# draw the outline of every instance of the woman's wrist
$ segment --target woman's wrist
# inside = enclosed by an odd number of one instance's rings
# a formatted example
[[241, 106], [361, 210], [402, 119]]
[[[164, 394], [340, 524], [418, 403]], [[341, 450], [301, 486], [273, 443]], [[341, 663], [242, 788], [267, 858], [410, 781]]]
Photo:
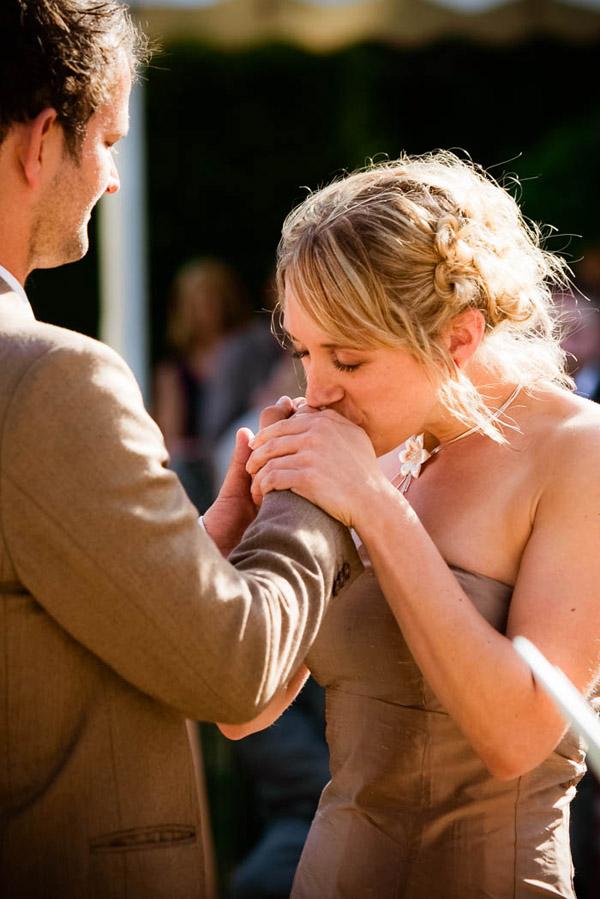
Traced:
[[381, 530], [383, 522], [382, 515], [386, 517], [386, 510], [392, 510], [395, 517], [404, 505], [410, 508], [404, 499], [393, 485], [383, 476], [366, 484], [357, 497], [354, 506], [352, 518], [352, 526], [364, 542], [377, 534]]

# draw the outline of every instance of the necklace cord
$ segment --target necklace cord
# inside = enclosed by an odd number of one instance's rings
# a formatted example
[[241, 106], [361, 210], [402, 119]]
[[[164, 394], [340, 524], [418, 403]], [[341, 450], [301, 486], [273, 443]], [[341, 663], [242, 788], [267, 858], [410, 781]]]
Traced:
[[[442, 449], [452, 444], [468, 437], [481, 430], [476, 426], [474, 426], [447, 441], [441, 442], [429, 452], [426, 462], [433, 456], [438, 454]], [[419, 464], [416, 474], [409, 472], [405, 476], [400, 475], [395, 477], [392, 481], [393, 486], [396, 486], [401, 494], [405, 495], [411, 483], [419, 476], [422, 465]], [[510, 407], [520, 392], [523, 386], [520, 382], [507, 399], [490, 417], [489, 421], [494, 422]], [[397, 484], [398, 477], [402, 478]]]

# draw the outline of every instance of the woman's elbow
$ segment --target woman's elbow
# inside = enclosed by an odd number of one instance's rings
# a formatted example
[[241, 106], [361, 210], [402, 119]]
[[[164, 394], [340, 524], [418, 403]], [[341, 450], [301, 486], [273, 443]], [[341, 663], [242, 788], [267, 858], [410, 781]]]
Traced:
[[495, 760], [492, 762], [483, 760], [487, 769], [494, 779], [504, 782], [508, 782], [519, 778], [534, 766], [519, 765], [507, 760]]
[[513, 748], [495, 749], [479, 753], [481, 760], [491, 775], [497, 780], [506, 782], [517, 779], [529, 773], [545, 760], [554, 747], [543, 747], [536, 745], [519, 750]]
[[217, 722], [217, 726], [221, 733], [228, 739], [232, 741], [238, 741], [253, 733], [252, 729], [247, 724], [228, 724], [221, 722]]

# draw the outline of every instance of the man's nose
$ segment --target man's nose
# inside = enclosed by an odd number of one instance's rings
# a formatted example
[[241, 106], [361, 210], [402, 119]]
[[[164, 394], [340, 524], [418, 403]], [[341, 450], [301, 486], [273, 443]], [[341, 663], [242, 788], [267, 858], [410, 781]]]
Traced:
[[120, 178], [116, 164], [113, 159], [106, 190], [106, 193], [110, 194], [114, 194], [118, 192], [120, 188]]

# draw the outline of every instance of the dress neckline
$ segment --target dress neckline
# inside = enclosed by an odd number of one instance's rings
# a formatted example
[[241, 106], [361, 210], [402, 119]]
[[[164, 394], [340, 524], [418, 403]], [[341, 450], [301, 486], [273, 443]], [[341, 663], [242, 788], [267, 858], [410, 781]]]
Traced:
[[465, 568], [461, 566], [446, 562], [449, 568], [453, 572], [457, 572], [479, 580], [489, 581], [500, 586], [506, 590], [514, 591], [514, 585], [509, 584], [499, 579]]

